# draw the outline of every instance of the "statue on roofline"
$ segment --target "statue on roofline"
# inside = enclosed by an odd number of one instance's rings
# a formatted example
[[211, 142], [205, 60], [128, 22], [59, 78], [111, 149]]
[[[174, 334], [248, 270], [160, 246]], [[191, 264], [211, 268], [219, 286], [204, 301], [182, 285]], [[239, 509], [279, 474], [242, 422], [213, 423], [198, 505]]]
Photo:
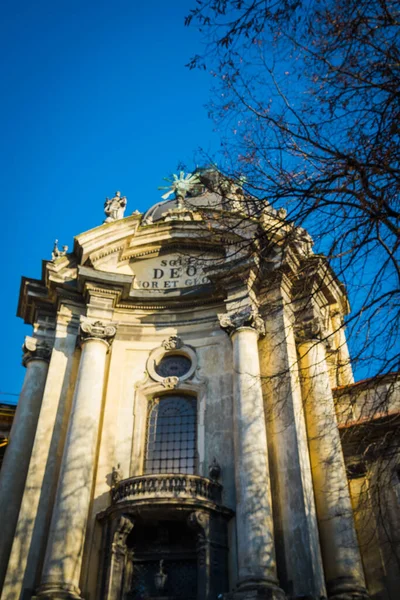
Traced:
[[125, 210], [127, 204], [127, 200], [126, 196], [121, 197], [121, 193], [117, 190], [114, 197], [110, 199], [107, 196], [104, 206], [104, 211], [107, 216], [104, 223], [112, 222], [123, 218]]
[[58, 247], [58, 240], [56, 239], [54, 243], [54, 245], [52, 253], [52, 261], [55, 261], [57, 258], [62, 257], [66, 255], [68, 251], [68, 247], [67, 245], [63, 245], [61, 251]]

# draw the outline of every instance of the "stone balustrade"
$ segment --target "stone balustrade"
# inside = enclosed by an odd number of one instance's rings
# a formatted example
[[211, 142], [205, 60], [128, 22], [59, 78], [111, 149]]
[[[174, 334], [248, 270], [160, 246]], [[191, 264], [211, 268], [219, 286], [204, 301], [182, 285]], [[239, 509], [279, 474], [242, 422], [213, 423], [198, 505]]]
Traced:
[[166, 498], [175, 499], [197, 499], [210, 501], [219, 504], [221, 503], [221, 498], [222, 486], [218, 483], [209, 479], [195, 475], [177, 474], [151, 474], [141, 476], [133, 477], [120, 481], [112, 490], [112, 499], [113, 503], [129, 501], [130, 500], [140, 500], [158, 498], [162, 499]]

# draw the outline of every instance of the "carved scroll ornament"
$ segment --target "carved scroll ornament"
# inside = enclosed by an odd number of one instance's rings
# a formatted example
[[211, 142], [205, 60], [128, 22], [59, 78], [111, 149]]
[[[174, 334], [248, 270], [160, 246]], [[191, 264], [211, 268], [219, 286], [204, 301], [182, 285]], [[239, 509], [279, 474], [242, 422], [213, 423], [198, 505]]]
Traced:
[[113, 554], [120, 556], [124, 556], [126, 551], [126, 541], [129, 534], [132, 530], [134, 526], [134, 522], [129, 516], [122, 515], [119, 519], [117, 527], [113, 537], [112, 550]]
[[187, 521], [189, 526], [205, 539], [209, 538], [210, 517], [209, 513], [201, 510], [197, 510], [189, 514]]
[[199, 567], [205, 567], [207, 563], [207, 551], [209, 550], [210, 534], [210, 515], [204, 511], [199, 510], [190, 514], [187, 521], [189, 526], [197, 532], [197, 542], [196, 546], [198, 563]]
[[113, 325], [99, 321], [92, 322], [88, 321], [82, 321], [80, 327], [80, 338], [81, 344], [89, 340], [94, 339], [105, 341], [110, 346], [116, 333], [116, 327]]
[[165, 377], [162, 382], [162, 385], [168, 389], [173, 389], [177, 387], [179, 383], [179, 377], [173, 376], [168, 376], [170, 377]]
[[182, 348], [183, 344], [183, 342], [178, 336], [174, 335], [175, 336], [171, 336], [167, 339], [162, 342], [162, 346], [167, 350], [171, 350], [178, 349]]
[[24, 343], [22, 347], [23, 353], [22, 364], [26, 367], [29, 361], [34, 360], [42, 360], [48, 362], [50, 358], [51, 354], [51, 348], [47, 342], [39, 340], [35, 338], [27, 336]]

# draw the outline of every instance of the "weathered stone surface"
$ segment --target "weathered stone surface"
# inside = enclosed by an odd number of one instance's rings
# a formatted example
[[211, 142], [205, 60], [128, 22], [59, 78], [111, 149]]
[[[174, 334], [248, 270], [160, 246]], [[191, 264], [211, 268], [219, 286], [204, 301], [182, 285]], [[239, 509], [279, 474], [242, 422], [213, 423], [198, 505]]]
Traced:
[[98, 431], [101, 415], [106, 356], [110, 343], [116, 333], [116, 327], [99, 321], [91, 322], [84, 320], [81, 324], [81, 337], [82, 351], [67, 435], [49, 534], [43, 571], [38, 596], [48, 598], [50, 590], [53, 595], [68, 593], [80, 597], [79, 580], [87, 523], [98, 439]]
[[27, 474], [45, 387], [51, 350], [47, 343], [40, 343], [37, 339], [27, 337], [23, 346], [24, 352], [23, 362], [27, 369], [23, 386], [20, 395], [10, 434], [10, 439], [0, 473], [0, 513], [2, 522], [1, 531], [0, 558], [0, 589], [3, 584], [7, 565], [11, 551]]
[[[108, 223], [75, 237], [73, 252], [45, 264], [43, 280], [23, 280], [18, 314], [34, 326], [35, 339], [46, 339], [56, 322], [55, 340], [47, 376], [44, 358], [49, 349], [30, 341], [26, 344], [27, 375], [22, 394], [38, 409], [43, 386], [40, 416], [16, 419], [30, 463], [26, 477], [13, 466], [4, 477], [22, 490], [6, 493], [21, 502], [1, 600], [58, 599], [123, 600], [134, 588], [135, 546], [142, 523], [158, 524], [159, 540], [149, 550], [168, 575], [168, 550], [173, 530], [183, 525], [190, 544], [190, 558], [196, 561], [198, 600], [244, 600], [324, 597], [326, 582], [329, 597], [339, 600], [366, 597], [336, 417], [353, 386], [343, 322], [348, 306], [343, 290], [322, 257], [313, 256], [311, 239], [285, 220], [285, 213], [268, 207], [259, 220], [239, 183], [227, 180], [208, 193], [202, 178], [186, 198], [155, 206], [142, 217], [136, 214], [122, 219], [125, 199], [117, 195], [106, 204]], [[149, 429], [149, 406], [178, 395], [197, 407], [191, 473], [182, 454], [178, 474], [173, 454], [158, 472], [145, 473], [151, 437], [158, 433]], [[393, 566], [383, 554], [381, 571], [368, 580], [376, 591], [383, 571], [394, 587]], [[167, 440], [159, 453], [180, 453], [186, 439], [169, 448]], [[366, 417], [365, 409], [351, 402], [355, 423]], [[397, 524], [393, 489], [389, 501], [390, 523]], [[354, 499], [362, 488], [354, 480], [351, 484]], [[331, 391], [334, 385], [346, 386], [336, 393], [336, 408]], [[149, 594], [172, 598], [167, 589]], [[376, 477], [376, 466], [367, 465], [368, 476]], [[373, 554], [363, 553], [363, 558], [370, 566]], [[32, 433], [32, 451], [26, 445]], [[21, 402], [20, 414], [29, 402]], [[290, 248], [282, 246], [290, 238]]]

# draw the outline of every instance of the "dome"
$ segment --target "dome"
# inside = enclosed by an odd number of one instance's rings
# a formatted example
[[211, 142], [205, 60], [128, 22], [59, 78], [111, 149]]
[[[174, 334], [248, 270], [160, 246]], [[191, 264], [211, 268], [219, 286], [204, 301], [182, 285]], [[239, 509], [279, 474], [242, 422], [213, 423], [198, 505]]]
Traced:
[[[223, 200], [221, 195], [207, 190], [199, 195], [186, 198], [184, 203], [187, 208], [191, 210], [214, 209], [223, 209]], [[177, 200], [173, 198], [156, 203], [148, 209], [144, 215], [143, 219], [145, 222], [151, 220], [154, 222], [161, 220], [166, 213], [177, 208]]]
[[[258, 200], [244, 193], [243, 188], [243, 182], [224, 176], [215, 167], [208, 167], [204, 168], [197, 168], [192, 174], [198, 177], [199, 184], [194, 184], [186, 194], [183, 203], [184, 208], [194, 211], [211, 210], [223, 210], [231, 212], [245, 212], [250, 215], [255, 213]], [[167, 213], [181, 207], [178, 201], [183, 199], [171, 198], [159, 202], [150, 207], [144, 215], [143, 222], [155, 222], [163, 219]]]

